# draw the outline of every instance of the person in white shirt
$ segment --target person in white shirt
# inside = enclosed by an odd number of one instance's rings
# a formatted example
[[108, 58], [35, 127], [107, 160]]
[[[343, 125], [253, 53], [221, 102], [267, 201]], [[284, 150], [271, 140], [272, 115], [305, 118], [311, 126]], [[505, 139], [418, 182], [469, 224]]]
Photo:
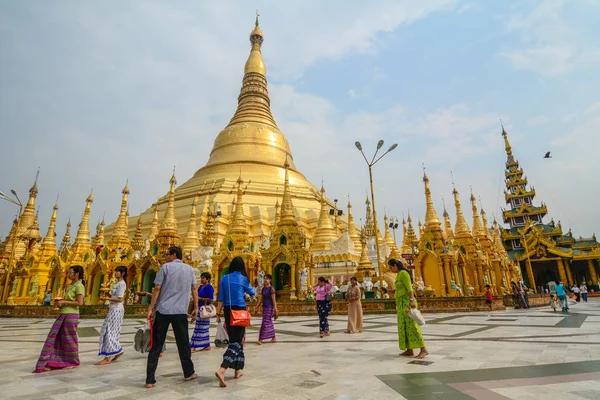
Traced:
[[584, 302], [587, 302], [587, 296], [588, 292], [587, 287], [585, 284], [581, 284], [580, 288], [582, 298]]
[[572, 292], [576, 295], [576, 301], [579, 302], [580, 302], [580, 288], [576, 285], [575, 284], [572, 288]]

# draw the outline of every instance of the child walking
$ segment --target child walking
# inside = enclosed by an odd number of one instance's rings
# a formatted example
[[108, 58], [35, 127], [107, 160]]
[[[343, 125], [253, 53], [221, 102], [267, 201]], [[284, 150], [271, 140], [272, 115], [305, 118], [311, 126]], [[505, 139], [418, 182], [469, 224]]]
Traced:
[[492, 294], [491, 287], [488, 283], [485, 287], [486, 287], [485, 296], [486, 299], [485, 302], [489, 307], [490, 311], [492, 311], [493, 303], [493, 299]]

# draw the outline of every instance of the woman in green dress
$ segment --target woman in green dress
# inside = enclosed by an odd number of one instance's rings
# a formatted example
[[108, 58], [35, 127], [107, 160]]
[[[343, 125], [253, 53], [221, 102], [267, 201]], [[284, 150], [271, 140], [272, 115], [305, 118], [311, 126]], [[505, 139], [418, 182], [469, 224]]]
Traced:
[[399, 346], [404, 352], [400, 353], [401, 356], [414, 356], [414, 349], [420, 349], [419, 354], [415, 357], [418, 359], [423, 359], [429, 354], [425, 346], [424, 340], [419, 326], [408, 314], [411, 308], [417, 309], [417, 304], [409, 271], [405, 268], [401, 261], [396, 259], [389, 259], [388, 264], [391, 271], [397, 274], [395, 285], [395, 298], [396, 302]]

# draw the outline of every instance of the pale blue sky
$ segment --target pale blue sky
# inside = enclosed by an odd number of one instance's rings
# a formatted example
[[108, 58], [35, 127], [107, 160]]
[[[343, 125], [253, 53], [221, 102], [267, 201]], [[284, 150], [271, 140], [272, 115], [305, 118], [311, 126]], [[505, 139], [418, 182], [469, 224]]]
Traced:
[[[256, 8], [260, 10], [265, 41], [263, 45], [274, 117], [289, 139], [296, 166], [317, 186], [323, 177], [329, 197], [345, 200], [350, 193], [357, 219], [363, 216], [369, 174], [354, 144], [357, 139], [369, 153], [380, 138], [400, 146], [375, 167], [378, 214], [401, 217], [409, 208], [415, 222], [425, 212], [421, 162], [426, 164], [437, 211], [442, 216], [442, 194], [453, 220], [451, 169], [468, 218], [470, 184], [490, 217], [503, 207], [503, 164], [505, 157], [499, 121], [502, 117], [516, 156], [539, 195], [535, 202], [546, 201], [551, 216], [578, 235], [589, 236], [599, 228], [600, 164], [598, 158], [600, 119], [600, 31], [595, 22], [600, 12], [599, 1], [517, 1], [487, 2], [443, 0], [422, 2], [408, 1], [255, 1], [217, 2], [199, 1], [7, 1], [0, 2], [0, 158], [3, 171], [0, 191], [16, 189], [24, 202], [39, 165], [40, 230], [45, 233], [56, 195], [60, 192], [58, 234], [61, 238], [69, 214], [76, 230], [88, 193], [93, 187], [92, 229], [105, 212], [107, 223], [116, 220], [124, 181], [129, 178], [131, 215], [137, 214], [166, 192], [174, 164], [181, 184], [206, 162], [214, 139], [234, 114]], [[0, 234], [7, 235], [16, 208], [5, 202], [0, 203]], [[541, 159], [546, 150], [552, 152], [553, 159]]]

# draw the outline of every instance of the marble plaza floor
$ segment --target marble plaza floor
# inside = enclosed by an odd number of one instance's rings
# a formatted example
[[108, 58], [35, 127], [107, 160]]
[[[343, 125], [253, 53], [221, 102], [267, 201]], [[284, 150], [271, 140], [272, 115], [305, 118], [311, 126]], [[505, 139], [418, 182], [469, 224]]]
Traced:
[[[31, 373], [53, 320], [47, 319], [0, 319], [0, 339], [3, 357], [0, 361], [0, 399], [161, 399], [452, 399], [538, 399], [543, 398], [600, 399], [600, 299], [590, 299], [589, 303], [573, 305], [570, 313], [553, 312], [549, 307], [530, 310], [511, 310], [489, 313], [449, 314], [426, 314], [427, 324], [423, 329], [430, 356], [423, 361], [399, 357], [394, 314], [365, 316], [365, 331], [361, 334], [343, 334], [346, 324], [344, 316], [330, 317], [332, 333], [329, 338], [318, 338], [318, 317], [283, 317], [276, 322], [278, 343], [259, 346], [254, 343], [258, 335], [259, 318], [247, 334], [245, 375], [239, 381], [228, 375], [228, 388], [219, 388], [214, 373], [221, 361], [222, 349], [192, 354], [198, 378], [194, 381], [184, 383], [171, 330], [165, 355], [160, 361], [157, 373], [157, 385], [152, 389], [144, 389], [146, 356], [135, 352], [132, 345], [134, 333], [143, 320], [125, 320], [120, 340], [126, 352], [118, 362], [105, 366], [93, 366], [97, 359], [97, 340], [102, 320], [81, 320], [79, 328], [81, 366], [69, 371], [56, 371], [40, 374]], [[211, 335], [215, 334], [215, 326], [211, 324]]]

